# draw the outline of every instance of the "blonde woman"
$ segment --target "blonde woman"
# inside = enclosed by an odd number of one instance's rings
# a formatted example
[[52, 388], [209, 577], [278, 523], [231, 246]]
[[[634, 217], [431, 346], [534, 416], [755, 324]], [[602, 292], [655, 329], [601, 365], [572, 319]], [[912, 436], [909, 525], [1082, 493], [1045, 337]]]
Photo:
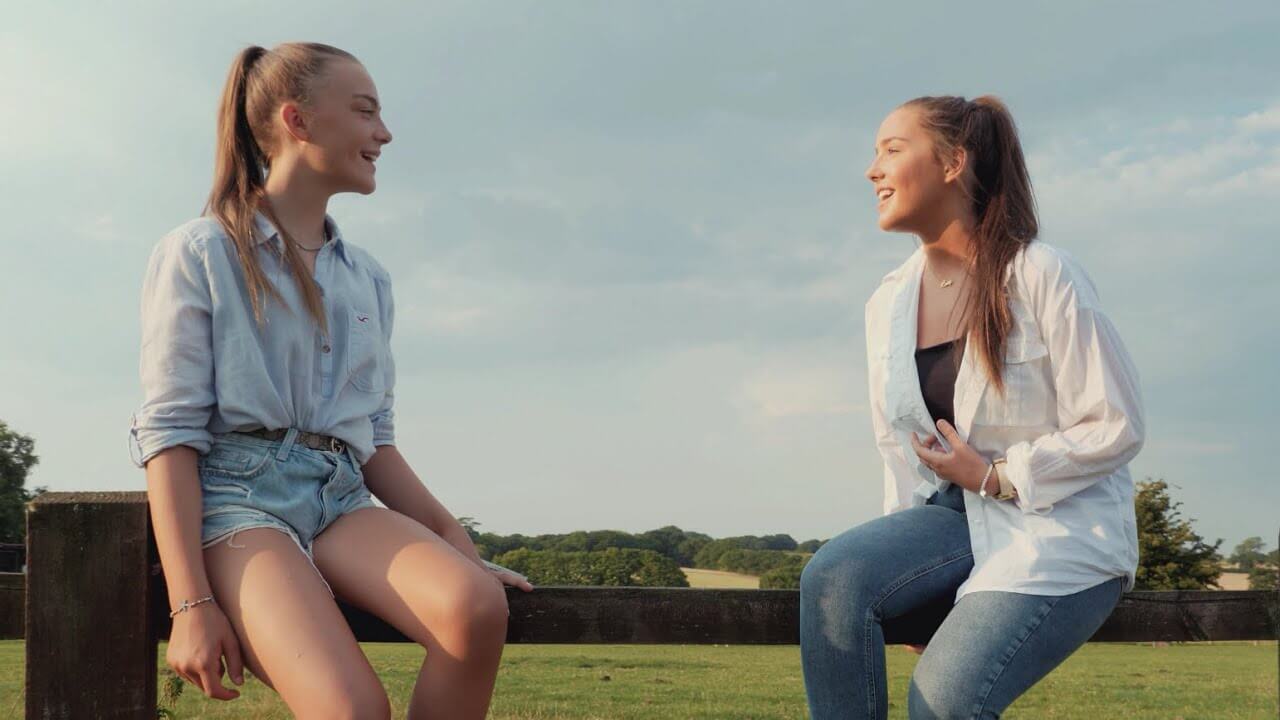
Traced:
[[941, 605], [946, 614], [915, 668], [907, 701], [910, 718], [993, 718], [1090, 638], [1133, 582], [1138, 559], [1133, 490], [1128, 465], [1144, 441], [1144, 417], [1137, 372], [1085, 269], [1066, 252], [1040, 241], [1032, 190], [1013, 119], [998, 98], [923, 97], [893, 110], [880, 127], [867, 177], [875, 187], [880, 229], [915, 234], [922, 244], [901, 266], [888, 274], [865, 307], [871, 418], [884, 466], [884, 516], [853, 528], [823, 546], [802, 573], [801, 626], [803, 670], [812, 718], [886, 718], [888, 710], [882, 622]]
[[223, 684], [223, 672], [240, 685], [245, 667], [274, 689], [297, 717], [389, 717], [389, 699], [335, 603], [335, 597], [370, 611], [428, 649], [409, 706], [410, 717], [482, 718], [490, 702], [508, 620], [504, 583], [531, 590], [524, 578], [485, 566], [463, 528], [422, 483], [395, 446], [393, 399], [395, 367], [389, 345], [394, 317], [390, 276], [371, 254], [346, 239], [326, 210], [330, 197], [341, 192], [373, 193], [378, 157], [393, 137], [382, 119], [379, 95], [366, 69], [350, 53], [318, 43], [287, 43], [270, 50], [251, 46], [237, 56], [228, 75], [218, 118], [215, 180], [205, 214], [165, 235], [151, 255], [143, 287], [141, 373], [144, 398], [132, 428], [146, 473], [151, 513], [174, 619], [166, 658], [175, 671], [212, 698], [230, 700], [239, 693]]

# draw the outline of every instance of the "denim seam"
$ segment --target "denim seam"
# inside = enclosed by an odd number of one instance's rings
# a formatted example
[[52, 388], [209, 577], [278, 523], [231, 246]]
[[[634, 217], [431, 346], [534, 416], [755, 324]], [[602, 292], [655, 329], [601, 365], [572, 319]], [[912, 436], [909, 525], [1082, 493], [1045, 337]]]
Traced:
[[1001, 677], [1018, 653], [1025, 645], [1026, 641], [1038, 630], [1061, 598], [1057, 597], [1050, 597], [1045, 599], [1041, 610], [1024, 627], [1022, 633], [1006, 651], [1005, 656], [997, 665], [994, 673], [984, 685], [980, 698], [974, 708], [973, 718], [979, 718], [985, 709], [991, 693]]
[[[886, 601], [897, 591], [910, 582], [956, 561], [972, 556], [971, 550], [944, 557], [934, 563], [901, 576], [877, 597], [868, 608], [864, 628], [864, 667], [875, 668], [872, 656], [874, 652], [872, 640], [872, 627], [882, 605]], [[877, 677], [869, 673], [868, 702], [869, 717], [877, 717], [876, 694]]]

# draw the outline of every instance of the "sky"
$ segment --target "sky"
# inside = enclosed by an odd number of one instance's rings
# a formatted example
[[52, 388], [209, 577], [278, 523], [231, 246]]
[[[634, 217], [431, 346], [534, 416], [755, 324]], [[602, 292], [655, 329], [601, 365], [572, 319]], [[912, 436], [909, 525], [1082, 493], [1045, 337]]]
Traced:
[[141, 401], [138, 366], [140, 284], [150, 250], [167, 231], [200, 214], [211, 183], [215, 108], [231, 59], [245, 45], [313, 39], [358, 55], [374, 78], [394, 140], [383, 151], [374, 195], [337, 195], [329, 206], [346, 239], [372, 252], [390, 271], [396, 296], [397, 444], [424, 481], [455, 515], [474, 516], [488, 532], [535, 533], [607, 528], [641, 531], [670, 524], [715, 535], [789, 533], [800, 540], [829, 537], [879, 514], [882, 483], [867, 407], [863, 306], [881, 278], [914, 251], [915, 238], [878, 231], [871, 185], [864, 177], [878, 124], [897, 104], [922, 94], [999, 95], [1018, 123], [1041, 213], [1041, 239], [1070, 250], [1088, 270], [1140, 371], [1148, 418], [1146, 447], [1130, 466], [1135, 479], [1164, 478], [1198, 532], [1229, 550], [1247, 535], [1276, 544], [1280, 490], [1269, 412], [1277, 407], [1280, 191], [1280, 3], [1002, 3], [542, 2], [249, 3], [24, 3], [0, 27], [0, 309], [0, 420], [35, 439], [39, 462], [28, 482], [55, 490], [143, 490], [146, 476], [128, 460], [129, 417]]

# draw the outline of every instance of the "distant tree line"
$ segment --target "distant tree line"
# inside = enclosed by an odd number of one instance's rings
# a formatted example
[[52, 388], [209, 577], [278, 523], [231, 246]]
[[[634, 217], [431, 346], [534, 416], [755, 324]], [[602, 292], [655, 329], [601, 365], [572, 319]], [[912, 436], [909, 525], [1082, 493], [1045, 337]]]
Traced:
[[577, 531], [563, 534], [503, 535], [480, 531], [478, 522], [469, 517], [458, 518], [468, 532], [482, 557], [525, 574], [535, 584], [621, 585], [687, 587], [687, 581], [679, 568], [686, 567], [728, 571], [761, 576], [761, 587], [798, 587], [799, 570], [823, 541], [815, 539], [799, 543], [789, 535], [743, 536], [715, 539], [706, 534], [669, 526], [636, 534], [613, 530]]
[[[717, 538], [671, 526], [636, 534], [613, 530], [579, 531], [564, 534], [502, 535], [480, 531], [473, 518], [461, 518], [482, 556], [523, 573], [536, 584], [687, 586], [680, 567], [720, 570], [758, 576], [761, 588], [798, 588], [802, 568], [825, 541], [815, 539], [799, 542], [787, 534]], [[1194, 530], [1191, 520], [1181, 516], [1181, 503], [1170, 498], [1168, 482], [1150, 479], [1137, 483], [1136, 508], [1140, 560], [1135, 587], [1144, 591], [1216, 588], [1224, 562], [1218, 551], [1221, 539], [1209, 544]], [[1277, 551], [1267, 554], [1260, 538], [1250, 538], [1240, 545], [1231, 561], [1250, 570], [1252, 587], [1275, 587]]]
[[1252, 536], [1239, 543], [1227, 561], [1240, 571], [1248, 574], [1249, 588], [1256, 590], [1275, 590], [1280, 572], [1280, 548], [1266, 553], [1266, 544], [1261, 537]]

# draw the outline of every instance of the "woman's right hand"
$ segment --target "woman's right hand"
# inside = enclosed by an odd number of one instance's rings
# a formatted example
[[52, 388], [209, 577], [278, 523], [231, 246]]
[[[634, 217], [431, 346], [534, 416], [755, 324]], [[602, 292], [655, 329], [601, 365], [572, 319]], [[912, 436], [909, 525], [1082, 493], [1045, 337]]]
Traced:
[[226, 659], [225, 671], [235, 684], [244, 685], [243, 667], [238, 639], [223, 611], [213, 603], [204, 603], [177, 614], [174, 618], [166, 656], [167, 663], [179, 675], [203, 691], [209, 698], [231, 700], [239, 697], [239, 691], [223, 686], [222, 681], [224, 655]]

